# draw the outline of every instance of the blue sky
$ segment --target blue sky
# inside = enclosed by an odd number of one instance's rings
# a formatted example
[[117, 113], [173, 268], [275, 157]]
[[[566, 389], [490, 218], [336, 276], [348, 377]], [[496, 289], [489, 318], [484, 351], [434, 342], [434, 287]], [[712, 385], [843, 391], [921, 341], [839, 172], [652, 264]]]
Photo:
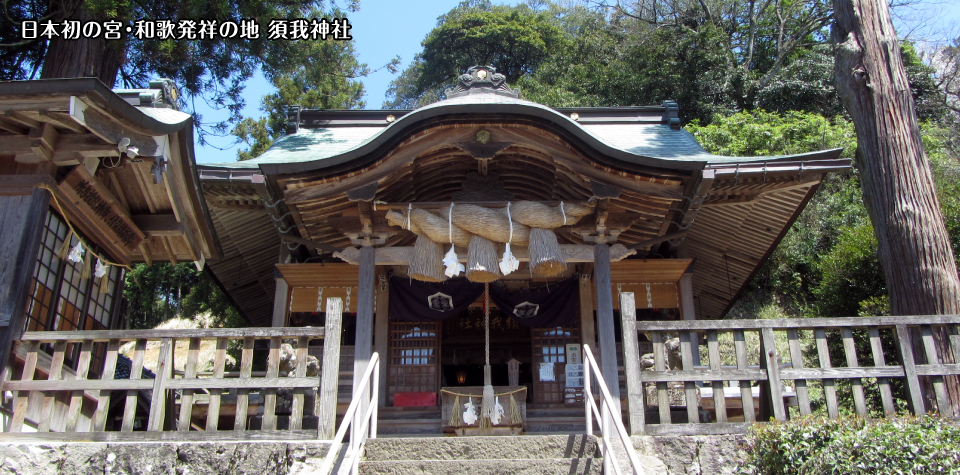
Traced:
[[[361, 0], [359, 10], [348, 15], [352, 27], [351, 32], [360, 61], [366, 63], [373, 69], [380, 67], [399, 55], [402, 62], [402, 67], [406, 67], [412, 59], [421, 49], [421, 40], [437, 25], [437, 18], [460, 4], [459, 0], [427, 0], [414, 3], [394, 0]], [[365, 87], [367, 108], [376, 109], [381, 108], [388, 85], [395, 76], [385, 69], [362, 79]], [[261, 96], [272, 92], [272, 86], [259, 74], [247, 83], [245, 90], [246, 106], [242, 114], [247, 117], [259, 117], [264, 114], [259, 110]], [[198, 145], [196, 149], [197, 163], [205, 163], [235, 161], [238, 147], [234, 146], [222, 151], [212, 147], [202, 147]], [[205, 117], [205, 121], [214, 122], [219, 116], [217, 112], [202, 107], [197, 107]], [[210, 141], [221, 148], [232, 144], [230, 138], [211, 137]]]
[[[460, 0], [428, 0], [413, 2], [390, 0], [360, 0], [360, 10], [349, 15], [356, 50], [360, 61], [375, 69], [387, 63], [396, 56], [401, 57], [401, 69], [407, 66], [415, 55], [421, 50], [420, 42], [437, 23], [437, 18], [458, 5]], [[900, 18], [894, 19], [899, 32], [913, 31], [913, 25], [917, 18], [937, 18], [937, 22], [926, 26], [925, 30], [915, 31], [920, 36], [944, 33], [944, 29], [953, 30], [951, 38], [959, 34], [957, 27], [960, 23], [960, 0], [931, 0], [909, 11], [901, 11]], [[207, 163], [235, 161], [239, 145], [233, 145], [231, 138], [210, 137], [213, 146], [196, 146], [196, 159], [198, 163]], [[369, 110], [381, 108], [389, 82], [396, 76], [383, 69], [362, 80], [366, 91], [365, 101]], [[246, 106], [243, 111], [243, 116], [257, 118], [263, 115], [260, 106], [261, 97], [272, 92], [272, 86], [258, 73], [245, 87]], [[198, 111], [205, 116], [205, 122], [215, 122], [224, 118], [226, 114], [211, 110], [198, 103]], [[517, 4], [517, 0], [494, 3]]]

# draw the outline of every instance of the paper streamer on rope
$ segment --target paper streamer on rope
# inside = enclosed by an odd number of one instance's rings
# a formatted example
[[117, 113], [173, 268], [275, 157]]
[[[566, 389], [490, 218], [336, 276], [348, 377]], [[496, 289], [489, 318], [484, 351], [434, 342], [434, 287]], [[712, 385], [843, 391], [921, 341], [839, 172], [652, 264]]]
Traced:
[[475, 424], [478, 418], [476, 412], [476, 410], [471, 397], [464, 405], [465, 412], [463, 414], [462, 420], [465, 425], [471, 425]]
[[513, 231], [512, 220], [510, 210], [511, 203], [509, 201], [507, 204], [506, 210], [510, 231], [508, 241], [505, 245], [505, 250], [501, 261], [499, 265], [502, 275], [507, 275], [519, 269], [519, 262], [511, 252], [511, 244], [513, 237]]
[[98, 258], [95, 265], [94, 274], [94, 278], [99, 279], [103, 277], [107, 272], [107, 266], [103, 264], [103, 262]]
[[494, 412], [494, 402], [495, 392], [492, 383], [490, 360], [490, 337], [489, 330], [490, 298], [489, 283], [485, 283], [484, 288], [485, 292], [484, 311], [485, 347], [484, 384], [481, 417], [490, 418]]
[[455, 246], [453, 243], [452, 211], [455, 203], [451, 202], [450, 207], [451, 212], [450, 214], [451, 218], [448, 218], [448, 238], [451, 243], [451, 247], [445, 255], [442, 262], [445, 264], [445, 275], [451, 278], [456, 276], [465, 271], [465, 266], [460, 263], [455, 250]]
[[69, 260], [75, 263], [80, 263], [83, 259], [84, 250], [81, 243], [79, 239], [77, 245], [72, 248], [68, 256]]

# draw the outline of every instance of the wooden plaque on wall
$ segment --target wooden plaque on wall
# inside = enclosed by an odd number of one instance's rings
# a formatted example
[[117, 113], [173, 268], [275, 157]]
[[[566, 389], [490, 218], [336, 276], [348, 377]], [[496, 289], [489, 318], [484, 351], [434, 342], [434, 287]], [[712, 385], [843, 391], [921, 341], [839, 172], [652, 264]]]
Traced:
[[81, 232], [123, 264], [129, 264], [131, 254], [146, 236], [134, 223], [131, 218], [106, 187], [82, 166], [76, 166], [58, 185], [59, 201], [70, 222]]

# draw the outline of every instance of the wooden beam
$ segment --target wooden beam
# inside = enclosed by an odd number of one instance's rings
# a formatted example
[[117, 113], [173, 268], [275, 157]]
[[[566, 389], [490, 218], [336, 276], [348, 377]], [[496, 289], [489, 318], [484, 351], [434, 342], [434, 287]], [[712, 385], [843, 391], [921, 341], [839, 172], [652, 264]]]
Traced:
[[174, 214], [161, 214], [159, 215], [132, 215], [131, 218], [136, 226], [149, 237], [160, 236], [181, 236], [183, 233], [183, 227]]
[[[375, 258], [376, 265], [408, 265], [414, 247], [384, 247], [376, 249]], [[585, 263], [594, 262], [593, 245], [559, 245], [567, 263]], [[628, 249], [621, 244], [613, 244], [609, 249], [609, 257], [611, 262], [618, 262], [632, 255], [636, 254], [636, 250]], [[356, 266], [360, 261], [360, 250], [356, 248], [348, 248], [335, 252], [334, 256]], [[512, 253], [519, 262], [529, 262], [529, 250], [525, 247], [512, 247]], [[458, 253], [458, 257], [461, 262], [467, 262], [467, 253]], [[291, 242], [299, 242], [282, 235], [283, 240], [290, 239]]]
[[286, 326], [289, 291], [289, 287], [285, 279], [283, 279], [276, 270], [275, 281], [276, 283], [273, 310], [272, 327], [284, 327]]
[[40, 110], [39, 113], [41, 117], [44, 121], [69, 130], [75, 133], [88, 133], [87, 129], [73, 120], [68, 113], [56, 111]]
[[281, 235], [281, 240], [285, 242], [290, 242], [300, 244], [308, 247], [326, 252], [333, 252], [335, 253], [344, 251], [344, 250], [331, 245], [287, 235]]
[[6, 120], [21, 124], [28, 128], [33, 128], [41, 126], [42, 122], [31, 118], [18, 111], [8, 110], [4, 113]]
[[49, 174], [31, 174], [29, 175], [4, 175], [0, 176], [0, 196], [8, 196], [31, 195], [38, 185], [43, 184], [53, 186], [57, 185]]
[[588, 271], [581, 270], [579, 286], [579, 297], [581, 332], [581, 343], [588, 345], [592, 348], [596, 348], [596, 326], [594, 302], [591, 276]]
[[49, 205], [49, 194], [43, 189], [34, 189], [31, 194], [22, 196], [0, 196], [0, 220], [3, 224], [0, 228], [0, 368], [6, 368], [7, 359], [11, 353], [13, 338], [19, 335], [23, 328], [23, 320], [28, 299], [32, 273], [35, 266], [41, 238], [41, 233]]
[[622, 335], [622, 344], [624, 356], [624, 366], [626, 387], [629, 428], [631, 435], [643, 435], [645, 427], [645, 405], [643, 399], [644, 395], [642, 386], [638, 335], [636, 327], [637, 322], [635, 296], [633, 292], [621, 292], [620, 297], [620, 308]]
[[601, 353], [601, 372], [611, 396], [616, 402], [615, 407], [611, 408], [613, 414], [619, 415], [621, 410], [619, 403], [620, 398], [614, 323], [612, 295], [612, 287], [609, 262], [610, 250], [609, 245], [597, 242], [594, 246], [595, 259], [594, 270], [597, 311], [599, 348]]
[[321, 384], [319, 393], [316, 403], [318, 407], [315, 411], [319, 418], [318, 439], [323, 440], [329, 440], [334, 439], [338, 390], [341, 336], [341, 322], [343, 307], [343, 302], [339, 297], [327, 298], [323, 351], [321, 371]]
[[361, 394], [359, 390], [361, 379], [369, 364], [372, 353], [372, 347], [375, 280], [375, 249], [371, 247], [363, 247], [361, 251], [361, 255], [358, 284], [356, 335], [354, 354], [353, 397], [359, 398], [363, 401], [357, 411], [352, 427], [360, 427], [363, 419], [362, 415], [366, 413], [371, 388], [368, 384]]
[[669, 240], [685, 237], [688, 231], [685, 230], [667, 234], [633, 244], [627, 247], [630, 249], [640, 249], [655, 245]]
[[[39, 127], [31, 128], [29, 136], [31, 141], [30, 148], [34, 155], [42, 161], [50, 161], [53, 157], [53, 153], [57, 148], [57, 144], [59, 135], [54, 126], [48, 123], [44, 123]], [[24, 157], [18, 155], [17, 161], [24, 162]]]
[[154, 136], [144, 134], [136, 130], [132, 126], [118, 122], [108, 114], [99, 110], [76, 98], [71, 98], [71, 109], [70, 114], [72, 118], [108, 143], [117, 144], [124, 138], [128, 138], [130, 142], [129, 146], [138, 148], [138, 155], [150, 157], [155, 157], [159, 155], [159, 145]]
[[11, 133], [15, 135], [25, 135], [29, 132], [29, 128], [23, 126], [17, 123], [9, 121], [0, 116], [0, 129]]
[[438, 145], [468, 140], [473, 136], [472, 130], [466, 129], [448, 129], [446, 130], [432, 131], [418, 138], [408, 146], [401, 146], [394, 150], [393, 154], [383, 159], [376, 166], [370, 167], [365, 173], [357, 173], [339, 180], [286, 190], [284, 196], [287, 204], [298, 204], [324, 198], [346, 192], [350, 190], [377, 182], [396, 172], [409, 163], [422, 152]]
[[[386, 267], [378, 267], [377, 272], [377, 280], [376, 305], [374, 335], [374, 351], [381, 355], [381, 358], [385, 358], [388, 352], [389, 330], [389, 281]], [[386, 406], [387, 380], [387, 371], [381, 369], [380, 374], [379, 390], [378, 399], [380, 406]]]

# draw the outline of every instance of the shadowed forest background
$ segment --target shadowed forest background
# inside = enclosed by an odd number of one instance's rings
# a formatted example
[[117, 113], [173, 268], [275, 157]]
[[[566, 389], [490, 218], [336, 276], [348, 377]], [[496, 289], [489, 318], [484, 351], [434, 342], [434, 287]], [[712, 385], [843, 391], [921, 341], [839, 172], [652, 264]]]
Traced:
[[[835, 91], [834, 51], [830, 41], [832, 1], [646, 0], [619, 3], [530, 1], [516, 6], [494, 5], [487, 1], [466, 1], [438, 19], [436, 27], [424, 38], [422, 51], [401, 71], [398, 60], [379, 66], [398, 71], [382, 107], [410, 109], [443, 99], [443, 91], [469, 66], [488, 63], [507, 76], [509, 85], [521, 89], [521, 98], [554, 107], [650, 105], [676, 99], [684, 126], [711, 153], [742, 156], [792, 154], [837, 147], [857, 164], [855, 132]], [[242, 85], [259, 66], [277, 91], [262, 98], [263, 119], [243, 118], [238, 112], [222, 123], [207, 123], [198, 115], [199, 134], [232, 134], [247, 146], [238, 159], [256, 158], [283, 134], [287, 106], [324, 109], [364, 108], [362, 79], [372, 69], [358, 61], [351, 43], [329, 41], [260, 42], [131, 40], [112, 46], [121, 50], [116, 69], [94, 72], [112, 87], [143, 87], [151, 77], [171, 77], [181, 88], [185, 111], [196, 101], [208, 101], [237, 112], [244, 101]], [[727, 318], [838, 317], [888, 314], [890, 305], [877, 253], [877, 241], [863, 202], [857, 168], [845, 174], [831, 173], [767, 262], [744, 291]], [[904, 41], [900, 47], [955, 257], [960, 254], [960, 36], [956, 31], [951, 42], [935, 43]], [[70, 6], [91, 15], [137, 18], [204, 18], [246, 14], [257, 9], [282, 17], [332, 17], [357, 6], [306, 1], [270, 2], [235, 0], [138, 3], [131, 0], [5, 4], [8, 21], [0, 22], [0, 79], [42, 78], [57, 54], [56, 41], [18, 42], [15, 27], [21, 19], [63, 15]], [[192, 264], [138, 266], [126, 278], [124, 318], [132, 328], [152, 327], [170, 318], [211, 314], [218, 325], [241, 326], [246, 324], [207, 272], [197, 271]]]

